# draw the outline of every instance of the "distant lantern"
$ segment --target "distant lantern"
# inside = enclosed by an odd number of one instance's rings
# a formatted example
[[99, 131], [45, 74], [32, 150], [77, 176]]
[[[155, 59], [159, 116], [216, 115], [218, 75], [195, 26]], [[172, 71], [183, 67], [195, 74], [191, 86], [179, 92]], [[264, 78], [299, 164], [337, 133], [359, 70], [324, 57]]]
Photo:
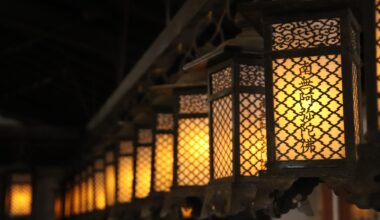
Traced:
[[97, 158], [94, 163], [94, 210], [98, 211], [99, 210], [104, 210], [106, 207], [106, 193], [105, 184], [104, 163], [104, 159], [102, 158]]
[[105, 164], [106, 162], [105, 169], [105, 183], [106, 199], [106, 203], [107, 207], [111, 207], [115, 204], [116, 196], [116, 180], [115, 161], [115, 156], [114, 152], [111, 150], [106, 152], [105, 157]]
[[92, 165], [87, 168], [87, 178], [86, 182], [87, 192], [86, 204], [87, 208], [87, 212], [92, 212], [94, 209], [94, 178]]
[[33, 191], [32, 182], [32, 178], [31, 174], [27, 173], [15, 173], [11, 175], [9, 185], [7, 189], [6, 211], [9, 218], [26, 218], [31, 216], [32, 214]]
[[71, 216], [72, 214], [72, 188], [70, 184], [67, 184], [65, 190], [64, 213], [64, 217], [67, 218]]
[[152, 168], [152, 150], [153, 140], [152, 131], [151, 127], [147, 126], [138, 126], [137, 131], [137, 135], [135, 143], [135, 179], [134, 177], [135, 184], [134, 195], [136, 199], [143, 199], [148, 197], [151, 188]]
[[173, 181], [174, 157], [174, 116], [172, 112], [168, 109], [162, 107], [156, 110], [155, 118], [154, 135], [154, 153], [153, 162], [154, 166], [153, 171], [154, 176], [153, 179], [153, 192], [167, 192], [171, 189]]
[[133, 156], [134, 151], [133, 146], [133, 141], [128, 139], [123, 139], [125, 140], [121, 140], [119, 144], [118, 155], [117, 184], [117, 199], [118, 203], [128, 203], [132, 201], [133, 195], [133, 191], [134, 169], [133, 165], [134, 161]]
[[54, 212], [55, 220], [59, 220], [62, 219], [63, 215], [62, 216], [63, 212], [63, 199], [61, 194], [59, 193], [58, 192], [55, 196], [54, 203]]
[[81, 214], [81, 194], [80, 179], [80, 175], [76, 175], [74, 180], [73, 193], [73, 215], [77, 215]]
[[[321, 14], [308, 14], [304, 16], [284, 16], [267, 20], [265, 28], [266, 49], [270, 52], [266, 59], [267, 110], [269, 165], [272, 170], [286, 169], [290, 172], [295, 171], [297, 175], [326, 175], [326, 169], [339, 175], [344, 175], [356, 159], [356, 145], [360, 143], [361, 134], [360, 117], [360, 78], [359, 37], [358, 26], [352, 15], [347, 10]], [[323, 172], [319, 169], [310, 172], [300, 172], [304, 168], [325, 168]]]
[[87, 175], [86, 170], [83, 170], [81, 173], [80, 185], [81, 193], [80, 201], [81, 205], [80, 204], [81, 213], [84, 214], [87, 212], [87, 179]]
[[177, 103], [178, 107], [175, 116], [175, 127], [177, 130], [177, 137], [175, 149], [176, 154], [175, 156], [176, 166], [174, 178], [174, 183], [176, 187], [204, 186], [208, 184], [210, 179], [210, 162], [209, 127], [208, 113], [207, 96], [207, 91], [205, 86], [195, 86], [193, 87], [188, 87], [178, 88], [174, 91], [177, 97]]

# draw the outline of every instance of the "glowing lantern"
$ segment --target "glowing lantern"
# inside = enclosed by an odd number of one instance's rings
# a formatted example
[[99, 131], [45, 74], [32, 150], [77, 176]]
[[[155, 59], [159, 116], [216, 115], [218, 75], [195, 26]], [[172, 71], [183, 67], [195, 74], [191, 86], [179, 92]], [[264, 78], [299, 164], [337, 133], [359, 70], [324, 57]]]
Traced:
[[13, 218], [28, 217], [32, 215], [32, 205], [33, 197], [32, 178], [30, 174], [24, 174], [21, 173], [17, 174], [12, 174], [10, 179], [10, 183], [7, 192], [7, 198], [6, 203], [7, 207], [6, 209], [8, 217]]
[[94, 185], [93, 170], [91, 166], [87, 168], [87, 179], [86, 183], [87, 191], [87, 196], [86, 200], [87, 212], [92, 212], [94, 209]]
[[54, 200], [54, 215], [56, 220], [58, 220], [62, 218], [63, 208], [63, 204], [61, 195], [57, 194]]
[[137, 130], [137, 139], [135, 145], [135, 177], [134, 193], [135, 198], [140, 199], [146, 198], [149, 195], [151, 187], [152, 167], [152, 146], [153, 144], [152, 129], [148, 127], [139, 127]]
[[81, 206], [80, 208], [81, 203], [81, 199], [80, 182], [80, 176], [78, 175], [76, 176], [75, 177], [75, 183], [73, 187], [73, 207], [72, 212], [73, 210], [73, 215], [79, 215], [81, 211]]
[[208, 114], [207, 96], [206, 87], [201, 86], [199, 87], [178, 88], [176, 91], [178, 108], [176, 114], [175, 126], [177, 129], [177, 136], [175, 154], [176, 168], [174, 178], [174, 184], [179, 187], [194, 186], [203, 186], [209, 183], [210, 177], [210, 160]]
[[94, 167], [94, 210], [104, 210], [106, 207], [106, 193], [105, 184], [104, 165], [104, 159], [102, 158], [98, 158], [95, 160]]
[[86, 180], [87, 178], [86, 171], [83, 171], [81, 175], [80, 186], [80, 212], [83, 214], [87, 212], [87, 184]]
[[64, 217], [67, 218], [71, 216], [72, 214], [72, 190], [70, 185], [68, 184], [66, 187], [65, 193], [64, 210]]
[[[267, 57], [266, 75], [267, 99], [268, 150], [269, 150], [268, 158], [271, 171], [286, 169], [290, 172], [295, 171], [297, 175], [326, 175], [326, 171], [334, 172], [339, 175], [346, 175], [348, 169], [356, 159], [355, 145], [359, 144], [361, 135], [360, 116], [359, 112], [360, 104], [360, 65], [358, 41], [359, 36], [356, 22], [348, 11], [338, 11], [333, 13], [317, 14], [291, 18], [289, 16], [271, 19], [266, 22], [266, 49], [271, 52]], [[322, 168], [309, 172], [301, 172], [308, 168]]]
[[167, 109], [161, 109], [157, 110], [155, 121], [154, 136], [154, 156], [153, 162], [154, 166], [153, 177], [153, 188], [154, 192], [166, 192], [170, 191], [173, 181], [174, 157], [174, 115]]
[[133, 167], [133, 140], [124, 140], [120, 142], [119, 147], [118, 162], [118, 166], [117, 173], [118, 171], [117, 180], [117, 199], [118, 203], [128, 203], [132, 201], [133, 193], [134, 168]]
[[105, 160], [106, 164], [105, 169], [105, 179], [106, 199], [106, 203], [107, 207], [113, 206], [115, 204], [116, 194], [116, 177], [115, 164], [115, 160], [114, 158], [115, 156], [113, 151], [109, 151], [106, 153]]

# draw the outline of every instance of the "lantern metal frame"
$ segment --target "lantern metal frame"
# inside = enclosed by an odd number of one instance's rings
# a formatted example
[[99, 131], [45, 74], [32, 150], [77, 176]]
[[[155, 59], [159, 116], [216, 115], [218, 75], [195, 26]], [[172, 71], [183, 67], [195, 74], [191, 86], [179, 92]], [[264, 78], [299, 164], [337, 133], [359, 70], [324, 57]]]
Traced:
[[[94, 206], [93, 213], [105, 213], [107, 209], [106, 202], [106, 201], [103, 202], [105, 202], [105, 206], [104, 209], [98, 209], [96, 203], [96, 199], [97, 195], [96, 190], [96, 174], [99, 173], [103, 173], [104, 194], [104, 199], [105, 201], [106, 200], [105, 195], [106, 197], [105, 186], [105, 164], [104, 155], [102, 154], [96, 155], [93, 161], [93, 180], [94, 188], [93, 186], [94, 196]], [[97, 161], [101, 161], [100, 160], [102, 161], [102, 166], [97, 167]]]
[[[134, 175], [135, 171], [134, 162], [135, 161], [134, 154], [135, 150], [133, 138], [121, 138], [119, 141], [119, 142], [116, 153], [116, 158], [115, 156], [116, 162], [116, 202], [116, 206], [119, 206], [124, 204], [128, 204], [132, 202], [134, 195]], [[131, 192], [131, 201], [129, 202], [120, 202], [119, 199], [119, 192], [120, 190], [118, 181], [119, 179], [119, 161], [121, 157], [128, 157], [132, 159], [132, 172], [133, 178], [131, 186], [132, 187]], [[132, 152], [127, 152], [123, 153], [120, 146], [122, 142], [130, 142], [131, 144], [131, 148]]]
[[[133, 148], [133, 159], [134, 157], [133, 164], [134, 169], [133, 186], [133, 192], [132, 201], [139, 201], [146, 200], [149, 196], [151, 188], [151, 179], [150, 182], [149, 192], [148, 195], [144, 198], [137, 198], [136, 195], [136, 190], [137, 182], [136, 184], [137, 178], [137, 159], [138, 161], [137, 154], [138, 148], [151, 148], [151, 157], [153, 157], [153, 150], [154, 152], [153, 145], [153, 133], [152, 126], [148, 123], [146, 124], [137, 124], [135, 127], [136, 131], [133, 142], [134, 147]], [[150, 143], [140, 143], [139, 140], [139, 130], [145, 130], [143, 129], [150, 130], [151, 136], [152, 134]], [[152, 180], [153, 171], [151, 168], [151, 178]], [[151, 158], [150, 164], [152, 165], [153, 158]]]
[[[33, 173], [31, 170], [23, 168], [15, 168], [10, 170], [10, 173], [6, 176], [8, 177], [5, 186], [6, 188], [4, 192], [5, 192], [5, 204], [4, 202], [5, 207], [4, 212], [5, 220], [33, 220], [35, 219], [34, 215], [35, 211], [35, 200], [36, 190], [34, 186], [35, 186], [35, 178], [33, 178]], [[16, 216], [14, 217], [10, 216], [9, 212], [10, 206], [10, 193], [9, 191], [13, 184], [28, 184], [31, 186], [32, 190], [31, 194], [32, 198], [31, 205], [31, 211], [30, 215], [26, 216]], [[14, 182], [12, 178], [16, 175], [27, 175], [29, 179], [30, 180], [24, 181], [16, 181]]]
[[[360, 67], [361, 63], [359, 53], [359, 38], [358, 31], [360, 30], [359, 25], [349, 10], [335, 10], [337, 11], [322, 13], [311, 13], [307, 14], [301, 13], [290, 16], [289, 15], [266, 17], [264, 23], [264, 30], [265, 48], [267, 52], [265, 59], [265, 70], [267, 110], [267, 135], [268, 157], [268, 172], [279, 175], [310, 176], [327, 176], [332, 175], [343, 176], [352, 175], [356, 160], [356, 153], [354, 133], [354, 123], [352, 119], [354, 117], [352, 96], [353, 92], [352, 77], [352, 63], [356, 63], [358, 81], [359, 123], [361, 118], [360, 103], [361, 92], [360, 77]], [[343, 104], [344, 114], [343, 118], [346, 155], [345, 159], [333, 160], [296, 160], [280, 161], [276, 160], [275, 129], [273, 92], [272, 73], [272, 60], [279, 58], [286, 58], [316, 56], [322, 56], [325, 55], [341, 55]], [[334, 18], [339, 18], [340, 34], [340, 45], [326, 46], [307, 48], [272, 51], [272, 24], [285, 24], [289, 22], [299, 22], [322, 19], [331, 19]], [[356, 38], [352, 37], [351, 29], [356, 33]], [[362, 125], [360, 128], [360, 137], [362, 137], [361, 132]]]
[[[114, 144], [111, 144], [110, 146], [105, 149], [104, 158], [104, 173], [105, 183], [106, 205], [106, 209], [109, 209], [116, 205], [117, 201], [117, 156], [116, 158], [117, 152]], [[110, 205], [108, 204], [107, 199], [108, 201], [107, 194], [107, 176], [106, 172], [107, 166], [113, 166], [114, 175], [115, 181], [115, 192], [113, 196], [114, 202], [114, 204]], [[112, 154], [112, 158], [107, 158], [108, 156], [108, 154]]]
[[[191, 205], [186, 201], [189, 199], [193, 200], [196, 199], [202, 202], [204, 197], [207, 185], [185, 186], [180, 186], [178, 183], [178, 123], [180, 119], [193, 118], [208, 118], [208, 112], [204, 113], [189, 113], [183, 114], [179, 112], [180, 106], [180, 96], [183, 95], [202, 94], [207, 95], [207, 84], [189, 84], [185, 85], [173, 86], [173, 92], [175, 96], [174, 113], [174, 148], [173, 181], [171, 191], [166, 195], [164, 205], [159, 216], [163, 217], [170, 216], [176, 219], [180, 219], [180, 208]], [[209, 172], [209, 181], [211, 178], [211, 164], [209, 164], [210, 171]], [[196, 214], [194, 215], [200, 215], [201, 207]], [[211, 158], [211, 150], [209, 153]]]
[[[173, 136], [173, 170], [174, 168], [174, 143], [176, 138], [175, 133], [175, 120], [173, 111], [171, 107], [159, 106], [160, 107], [155, 107], [154, 120], [154, 122], [152, 128], [153, 149], [152, 154], [152, 168], [151, 189], [151, 193], [149, 193], [153, 196], [157, 194], [162, 194], [168, 192], [160, 192], [155, 190], [155, 177], [156, 171], [155, 173], [156, 159], [156, 135], [159, 134], [168, 134]], [[170, 114], [172, 115], [173, 123], [173, 128], [171, 129], [159, 129], [157, 128], [158, 122], [158, 115], [160, 114]], [[174, 177], [174, 172], [173, 175]]]

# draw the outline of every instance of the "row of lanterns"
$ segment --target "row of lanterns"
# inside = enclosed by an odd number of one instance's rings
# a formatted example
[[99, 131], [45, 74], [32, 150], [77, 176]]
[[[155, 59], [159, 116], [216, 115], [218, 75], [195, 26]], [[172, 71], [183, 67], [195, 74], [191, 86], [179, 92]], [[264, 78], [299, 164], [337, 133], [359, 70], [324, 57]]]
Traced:
[[[189, 64], [185, 69], [192, 74], [200, 69], [202, 74], [207, 71], [207, 84], [179, 85], [169, 86], [176, 100], [170, 104], [154, 108], [154, 123], [135, 123], [135, 135], [121, 140], [114, 149], [107, 148], [105, 154], [98, 154], [93, 163], [76, 176], [73, 184], [67, 186], [63, 201], [64, 218], [101, 210], [120, 204], [131, 203], [154, 197], [164, 198], [160, 213], [164, 216], [173, 211], [173, 205], [179, 206], [174, 210], [183, 218], [212, 214], [230, 215], [241, 211], [249, 206], [267, 208], [268, 203], [256, 201], [261, 187], [273, 186], [281, 180], [302, 177], [336, 177], [349, 178], [353, 173], [358, 154], [357, 147], [362, 142], [363, 124], [361, 77], [359, 26], [349, 11], [342, 10], [326, 13], [313, 13], [306, 16], [291, 16], [267, 19], [264, 25], [264, 44], [253, 30], [246, 29], [237, 38], [227, 42], [213, 52]], [[366, 65], [377, 65], [368, 61]], [[375, 85], [378, 81], [367, 82]], [[373, 117], [368, 111], [367, 118]], [[373, 134], [378, 131], [370, 130]]]

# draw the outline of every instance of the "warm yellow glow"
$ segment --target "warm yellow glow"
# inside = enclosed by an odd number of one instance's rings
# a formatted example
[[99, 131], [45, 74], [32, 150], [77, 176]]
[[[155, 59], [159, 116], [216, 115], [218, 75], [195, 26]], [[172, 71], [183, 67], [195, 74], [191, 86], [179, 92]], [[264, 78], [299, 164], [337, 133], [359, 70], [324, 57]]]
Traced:
[[65, 194], [65, 199], [64, 212], [64, 216], [67, 217], [71, 216], [72, 199], [72, 196], [71, 189], [67, 189], [66, 193]]
[[80, 214], [80, 188], [78, 184], [75, 184], [73, 190], [74, 190], [73, 193], [73, 214], [76, 215]]
[[152, 152], [152, 148], [150, 147], [137, 147], [136, 164], [136, 178], [135, 195], [138, 199], [145, 198], [149, 195], [151, 184], [151, 174]]
[[131, 156], [121, 156], [123, 157], [119, 157], [118, 166], [118, 182], [117, 180], [118, 188], [118, 192], [117, 194], [118, 198], [118, 202], [121, 203], [131, 202], [133, 194], [133, 157]]
[[59, 196], [55, 198], [54, 205], [54, 211], [55, 219], [57, 220], [62, 218], [62, 203], [61, 196], [60, 198]]
[[209, 135], [208, 118], [185, 118], [183, 119], [179, 119], [178, 124], [178, 168], [177, 172], [178, 180], [178, 185], [182, 186], [205, 185], [209, 182], [210, 176], [210, 165], [209, 142]]
[[12, 184], [10, 188], [9, 197], [10, 195], [9, 212], [9, 216], [14, 217], [27, 216], [31, 215], [32, 209], [32, 186], [29, 184]]
[[294, 160], [305, 160], [344, 159], [346, 156], [345, 148], [343, 100], [341, 55], [326, 55], [322, 56], [300, 57], [284, 59], [277, 59], [273, 61], [273, 81], [274, 107], [276, 159], [281, 161]]
[[212, 102], [213, 125], [213, 132], [212, 136], [213, 140], [214, 158], [214, 178], [218, 179], [226, 177], [229, 177], [233, 175], [233, 161], [232, 157], [233, 147], [232, 110], [232, 95], [229, 95]]
[[156, 192], [169, 192], [172, 185], [173, 179], [173, 172], [174, 154], [173, 149], [174, 151], [174, 136], [171, 134], [156, 134], [155, 153], [155, 167], [154, 188]]
[[87, 189], [86, 182], [84, 179], [81, 183], [80, 192], [81, 190], [81, 203], [80, 205], [81, 209], [81, 213], [86, 213], [87, 211], [87, 201], [86, 203], [87, 197]]
[[106, 200], [107, 206], [111, 206], [114, 205], [115, 201], [116, 189], [116, 182], [115, 171], [115, 167], [112, 165], [107, 165], [105, 171], [106, 189]]
[[[376, 29], [376, 67], [377, 85], [377, 93], [380, 94], [380, 0], [375, 0], [376, 9], [375, 11]], [[379, 116], [378, 117], [378, 125], [380, 128], [380, 108], [378, 107]], [[378, 104], [380, 101], [380, 96], [378, 96]]]
[[246, 176], [257, 176], [261, 170], [266, 170], [267, 154], [266, 134], [265, 99], [265, 94], [255, 94], [243, 93], [239, 95], [240, 103], [240, 147], [240, 171], [241, 175]]
[[182, 207], [180, 208], [182, 216], [184, 219], [188, 219], [192, 218], [192, 214], [193, 210], [191, 207]]
[[102, 210], [106, 208], [106, 204], [105, 187], [105, 180], [104, 173], [100, 171], [96, 171], [94, 177], [94, 187], [95, 207], [93, 207], [97, 210]]
[[92, 212], [94, 209], [94, 188], [93, 184], [94, 184], [92, 176], [91, 178], [90, 176], [87, 180], [87, 210], [88, 212]]

